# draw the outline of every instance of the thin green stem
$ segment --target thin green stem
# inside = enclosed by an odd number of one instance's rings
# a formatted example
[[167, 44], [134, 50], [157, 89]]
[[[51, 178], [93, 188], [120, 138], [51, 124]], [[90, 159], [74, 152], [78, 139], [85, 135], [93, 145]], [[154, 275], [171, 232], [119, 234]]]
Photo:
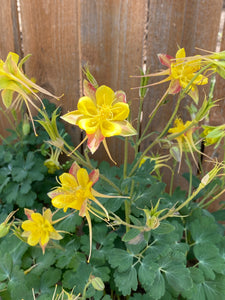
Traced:
[[186, 151], [184, 151], [185, 153], [186, 161], [189, 171], [189, 185], [188, 192], [188, 196], [189, 198], [192, 192], [192, 177], [193, 179], [192, 171], [192, 167]]
[[131, 204], [129, 200], [125, 200], [124, 205], [125, 203], [125, 216], [126, 228], [126, 232], [130, 231], [128, 230], [130, 229], [128, 224], [130, 224], [130, 218], [131, 208]]
[[182, 97], [179, 97], [175, 108], [173, 113], [170, 118], [164, 129], [158, 137], [147, 147], [138, 160], [132, 169], [129, 175], [129, 177], [132, 176], [135, 171], [138, 167], [140, 163], [143, 158], [149, 151], [153, 146], [155, 146], [166, 133], [177, 113], [180, 103], [182, 99]]
[[201, 204], [201, 208], [208, 208], [209, 206], [210, 205], [217, 199], [225, 192], [225, 189], [222, 190], [222, 191], [215, 196], [209, 201], [206, 203], [202, 205]]
[[124, 150], [124, 160], [123, 175], [124, 180], [127, 176], [127, 172], [128, 156], [128, 137], [125, 137]]
[[144, 139], [145, 139], [145, 135], [147, 131], [150, 126], [153, 119], [162, 103], [163, 103], [168, 95], [168, 89], [160, 101], [160, 105], [157, 106], [154, 110], [152, 114], [151, 114], [148, 122], [144, 129], [142, 134], [138, 142], [138, 144], [139, 146]]
[[[173, 171], [174, 172], [170, 172], [172, 173], [171, 176], [170, 186], [169, 195], [172, 196], [173, 188], [174, 178], [175, 172]], [[173, 166], [173, 170], [174, 170], [177, 164], [177, 161], [174, 160]]]
[[140, 98], [139, 111], [138, 110], [137, 126], [137, 134], [135, 148], [135, 156], [137, 155], [139, 148], [140, 143], [139, 142], [139, 137], [141, 129], [141, 121], [143, 109], [143, 102], [144, 98]]

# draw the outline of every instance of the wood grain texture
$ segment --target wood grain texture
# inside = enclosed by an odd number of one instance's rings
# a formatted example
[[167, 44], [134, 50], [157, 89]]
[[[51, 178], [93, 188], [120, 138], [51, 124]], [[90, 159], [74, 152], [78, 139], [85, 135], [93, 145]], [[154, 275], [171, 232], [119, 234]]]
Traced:
[[[0, 26], [1, 30], [0, 39], [0, 59], [5, 60], [7, 56], [8, 52], [12, 51], [13, 52], [21, 53], [20, 40], [19, 31], [18, 18], [16, 0], [0, 0], [0, 7], [1, 5], [0, 14]], [[10, 128], [10, 124], [1, 112], [0, 123], [0, 134], [5, 137], [8, 135], [7, 128]], [[0, 106], [5, 110], [1, 100], [0, 102]], [[10, 116], [10, 112], [6, 112], [9, 116]]]
[[[62, 0], [23, 0], [21, 3], [21, 13], [23, 37], [23, 46], [25, 55], [31, 52], [32, 56], [26, 65], [26, 73], [30, 76], [35, 76], [37, 84], [58, 96], [64, 94], [60, 101], [50, 100], [63, 107], [63, 113], [76, 109], [76, 104], [80, 96], [80, 82], [81, 78], [80, 63], [80, 22], [79, 1]], [[66, 124], [69, 131], [75, 144], [80, 143], [80, 131], [74, 126], [70, 126]]]
[[[138, 104], [138, 90], [131, 91], [130, 88], [139, 85], [139, 80], [129, 78], [130, 75], [139, 74], [138, 68], [142, 66], [143, 52], [143, 41], [146, 12], [146, 7], [147, 1], [125, 0], [115, 0], [111, 1], [99, 0], [85, 0], [81, 2], [81, 42], [82, 64], [88, 63], [93, 74], [100, 85], [104, 84], [110, 86], [114, 91], [119, 90], [123, 90], [126, 92], [128, 101], [132, 100], [131, 108], [134, 119], [137, 114]], [[118, 163], [122, 163], [123, 153], [123, 143], [117, 138], [109, 138], [107, 142], [113, 157]], [[102, 145], [94, 157], [101, 160], [108, 158]]]

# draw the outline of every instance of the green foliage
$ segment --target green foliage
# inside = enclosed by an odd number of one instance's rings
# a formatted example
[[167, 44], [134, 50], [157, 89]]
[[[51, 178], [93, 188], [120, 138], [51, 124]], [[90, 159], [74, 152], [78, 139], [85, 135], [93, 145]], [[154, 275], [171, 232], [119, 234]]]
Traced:
[[[105, 300], [113, 299], [148, 300], [219, 300], [225, 298], [225, 246], [224, 225], [217, 222], [225, 220], [224, 209], [213, 213], [207, 212], [207, 200], [212, 203], [225, 188], [224, 165], [214, 161], [214, 167], [205, 174], [200, 160], [196, 177], [188, 156], [195, 160], [194, 151], [199, 157], [198, 142], [195, 136], [201, 136], [198, 122], [204, 120], [215, 103], [212, 99], [205, 99], [199, 111], [195, 106], [190, 109], [192, 120], [185, 123], [177, 117], [173, 128], [171, 123], [176, 117], [180, 102], [186, 94], [190, 94], [194, 101], [198, 102], [197, 84], [208, 81], [201, 73], [208, 70], [205, 62], [200, 69], [202, 58], [198, 58], [194, 68], [191, 59], [178, 63], [173, 60], [173, 67], [187, 85], [183, 88], [179, 84], [178, 79], [171, 81], [169, 88], [160, 100], [151, 114], [145, 128], [142, 123], [143, 103], [147, 90], [148, 77], [142, 77], [140, 92], [140, 108], [136, 122], [137, 130], [126, 120], [119, 119], [129, 114], [124, 91], [114, 92], [106, 86], [100, 89], [97, 95], [104, 97], [95, 103], [98, 85], [87, 67], [84, 72], [89, 80], [84, 83], [85, 98], [80, 102], [78, 111], [69, 113], [62, 119], [75, 124], [89, 132], [82, 142], [84, 147], [83, 154], [74, 149], [62, 123], [59, 121], [60, 109], [46, 100], [36, 119], [38, 136], [34, 135], [30, 130], [31, 125], [26, 116], [20, 123], [16, 121], [8, 136], [0, 146], [0, 237], [0, 299], [5, 300], [72, 300], [76, 299]], [[110, 159], [110, 150], [101, 131], [105, 125], [104, 131], [109, 138], [112, 127], [117, 133], [120, 127], [125, 146], [124, 165], [113, 165], [105, 161], [98, 163], [90, 158], [89, 150], [93, 150], [102, 142]], [[175, 95], [178, 89], [180, 93], [173, 114], [162, 132], [148, 132], [151, 123], [159, 107], [167, 102], [167, 97], [170, 92]], [[173, 186], [173, 179], [178, 166], [179, 171], [182, 157], [190, 170], [182, 175], [187, 181], [187, 187], [185, 191]], [[150, 150], [157, 145], [165, 150], [169, 148], [168, 155], [150, 154]], [[171, 182], [168, 187], [164, 181], [164, 174], [161, 168], [166, 166], [169, 170]], [[169, 67], [172, 63], [168, 56], [161, 54], [160, 59], [164, 66]], [[128, 164], [128, 143], [134, 149], [134, 160]], [[59, 157], [62, 152], [71, 157], [64, 164], [60, 166]], [[4, 96], [4, 103], [13, 101], [11, 89]], [[114, 95], [116, 104], [112, 103], [107, 107], [108, 93], [110, 99]], [[216, 137], [213, 133], [205, 136], [209, 143]], [[221, 76], [223, 63], [214, 65]], [[173, 76], [169, 69], [156, 74]], [[174, 158], [173, 164], [167, 165], [167, 161]], [[145, 140], [146, 150], [140, 145]], [[171, 153], [175, 148], [177, 153], [175, 157]], [[84, 112], [85, 117], [77, 121]], [[99, 115], [98, 109], [103, 107]], [[197, 80], [198, 76], [204, 80]], [[153, 142], [153, 135], [157, 136]], [[86, 138], [88, 142], [85, 148]]]

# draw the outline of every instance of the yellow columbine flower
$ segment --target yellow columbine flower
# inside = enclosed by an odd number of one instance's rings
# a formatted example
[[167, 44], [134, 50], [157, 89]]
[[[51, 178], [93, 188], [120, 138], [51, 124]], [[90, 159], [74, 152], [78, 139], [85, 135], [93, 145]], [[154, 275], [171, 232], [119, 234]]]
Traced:
[[193, 140], [193, 136], [194, 129], [192, 125], [194, 123], [190, 121], [188, 121], [184, 124], [181, 118], [176, 118], [174, 122], [174, 127], [169, 129], [168, 132], [173, 134], [167, 138], [172, 139], [174, 135], [174, 139], [176, 139], [176, 140], [178, 144], [180, 152], [180, 161], [181, 163], [182, 155], [183, 151], [190, 151], [194, 161], [195, 161], [196, 165], [197, 165], [193, 152], [193, 149], [198, 151], [195, 146], [195, 144]]
[[52, 225], [54, 223], [52, 220], [52, 213], [50, 209], [45, 209], [42, 216], [40, 213], [36, 213], [32, 210], [25, 209], [25, 214], [27, 215], [28, 219], [22, 223], [22, 229], [25, 231], [22, 233], [22, 237], [26, 237], [27, 238], [27, 242], [30, 246], [34, 246], [38, 244], [38, 242], [41, 247], [44, 255], [45, 249], [50, 239], [58, 240], [62, 239], [62, 236], [56, 231]]
[[[30, 117], [33, 124], [34, 131], [36, 135], [36, 133], [31, 112], [30, 108], [30, 104], [38, 110], [40, 110], [33, 101], [32, 98], [38, 99], [41, 103], [44, 108], [44, 106], [40, 98], [37, 94], [38, 91], [48, 96], [52, 97], [57, 98], [49, 92], [37, 85], [34, 81], [27, 78], [23, 71], [22, 67], [24, 63], [30, 56], [30, 55], [25, 56], [19, 63], [19, 55], [10, 51], [5, 62], [0, 59], [0, 90], [2, 90], [1, 94], [3, 103], [6, 108], [13, 106], [11, 105], [16, 106], [19, 102], [23, 101], [27, 107], [28, 113]], [[18, 95], [14, 99], [14, 94]]]
[[99, 176], [99, 171], [97, 170], [92, 171], [89, 175], [85, 168], [81, 168], [74, 162], [68, 173], [63, 173], [59, 178], [61, 186], [56, 188], [51, 192], [48, 193], [48, 195], [52, 200], [52, 205], [57, 208], [62, 209], [66, 212], [68, 208], [70, 208], [81, 211], [78, 213], [81, 217], [85, 216], [88, 222], [90, 234], [90, 251], [88, 261], [91, 255], [92, 241], [92, 230], [91, 219], [89, 213], [90, 211], [96, 215], [96, 213], [92, 211], [91, 201], [95, 202], [104, 212], [108, 220], [108, 213], [104, 206], [94, 197], [104, 197], [108, 198], [111, 196], [101, 194], [96, 191], [92, 188], [93, 184], [98, 180]]
[[110, 88], [104, 85], [101, 86], [96, 89], [84, 80], [84, 96], [79, 99], [77, 106], [77, 110], [68, 113], [62, 117], [65, 121], [78, 126], [85, 131], [87, 135], [85, 139], [88, 139], [88, 146], [93, 154], [98, 148], [102, 141], [108, 154], [109, 152], [105, 140], [106, 137], [110, 137], [118, 135], [125, 136], [135, 135], [136, 131], [126, 119], [129, 114], [129, 106], [126, 102], [126, 97], [124, 92], [120, 91], [115, 92]]
[[[152, 84], [153, 85], [165, 82], [170, 81], [170, 84], [167, 93], [172, 94], [176, 94], [187, 87], [196, 74], [201, 69], [204, 64], [202, 64], [202, 57], [197, 55], [192, 57], [190, 61], [186, 55], [185, 50], [186, 49], [182, 48], [177, 51], [175, 59], [171, 56], [164, 54], [158, 54], [158, 57], [161, 63], [162, 64], [169, 68], [157, 73], [150, 74], [144, 76], [157, 76], [168, 75], [168, 77], [156, 83]], [[199, 74], [190, 85], [189, 89], [187, 92], [188, 96], [189, 94], [195, 102], [198, 103], [198, 92], [197, 85], [203, 85], [208, 83], [208, 78], [201, 74]]]

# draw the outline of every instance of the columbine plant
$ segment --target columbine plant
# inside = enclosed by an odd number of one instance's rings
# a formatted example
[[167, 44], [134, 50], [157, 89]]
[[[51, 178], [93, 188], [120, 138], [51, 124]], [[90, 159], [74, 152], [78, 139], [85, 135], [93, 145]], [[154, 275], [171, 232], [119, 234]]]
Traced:
[[[219, 147], [225, 135], [225, 125], [214, 126], [208, 125], [208, 117], [212, 108], [219, 103], [212, 97], [214, 86], [212, 84], [209, 96], [205, 97], [200, 107], [198, 85], [206, 86], [210, 80], [210, 76], [216, 72], [224, 78], [224, 52], [187, 57], [183, 47], [177, 51], [175, 58], [165, 54], [158, 55], [160, 61], [166, 69], [156, 73], [146, 75], [141, 70], [141, 83], [139, 88], [140, 106], [135, 129], [124, 91], [114, 92], [110, 87], [99, 85], [87, 67], [84, 71], [83, 94], [74, 110], [63, 115], [60, 119], [78, 127], [87, 134], [80, 144], [71, 146], [58, 128], [59, 111], [55, 109], [50, 118], [43, 106], [39, 111], [38, 124], [44, 128], [50, 139], [46, 141], [50, 150], [50, 156], [44, 163], [50, 173], [59, 172], [53, 189], [48, 192], [49, 201], [41, 213], [39, 198], [32, 209], [24, 209], [29, 220], [14, 218], [19, 212], [9, 212], [0, 225], [0, 237], [10, 240], [10, 236], [6, 234], [11, 230], [22, 241], [20, 263], [26, 277], [22, 282], [27, 295], [31, 295], [31, 284], [33, 298], [50, 297], [52, 293], [60, 299], [120, 299], [121, 295], [130, 299], [223, 299], [225, 292], [225, 266], [224, 251], [225, 241], [223, 228], [206, 208], [225, 192], [224, 161], [218, 162], [203, 152], [202, 148], [212, 145]], [[43, 90], [31, 81], [27, 79], [21, 67], [25, 59], [18, 64], [19, 59], [16, 54], [10, 53], [5, 63], [1, 63], [0, 87], [2, 91], [3, 104], [8, 108], [16, 101], [12, 96], [15, 91], [26, 104], [32, 104], [31, 95], [39, 99], [35, 92]], [[177, 96], [175, 108], [165, 128], [152, 140], [150, 128], [156, 114], [170, 93]], [[145, 128], [142, 128], [141, 119], [143, 105], [148, 87], [169, 81], [169, 85], [151, 113], [147, 111], [149, 118]], [[4, 254], [7, 265], [0, 263], [0, 277], [3, 281], [3, 290], [9, 291], [10, 297], [18, 297], [12, 287], [11, 278], [19, 272], [13, 268], [11, 256]], [[119, 135], [124, 141], [124, 165], [116, 166], [116, 158], [112, 158], [106, 140]], [[185, 122], [178, 113], [181, 101], [188, 95], [194, 101], [188, 108], [191, 117]], [[183, 176], [187, 179], [187, 188], [184, 192], [174, 185], [174, 175], [182, 172], [181, 163], [189, 172]], [[95, 162], [90, 156], [97, 151], [102, 142], [112, 165], [105, 162]], [[49, 275], [52, 279], [47, 293], [40, 278], [47, 272], [50, 266]], [[60, 160], [60, 153], [67, 154], [70, 167], [66, 170]], [[169, 169], [171, 180], [165, 190], [164, 175], [165, 167]], [[148, 82], [151, 77], [166, 76], [163, 80], [153, 84]], [[128, 145], [135, 155], [132, 164], [128, 163]], [[163, 150], [163, 154], [153, 152], [156, 145]], [[147, 146], [142, 152], [138, 151], [144, 140]], [[8, 244], [1, 242], [0, 255]], [[44, 255], [36, 257], [39, 245]], [[77, 150], [82, 143], [84, 147], [84, 154]], [[203, 170], [207, 161], [211, 167], [207, 171]], [[38, 265], [44, 259], [48, 267]], [[56, 284], [62, 284], [63, 290], [57, 290]], [[8, 78], [14, 80], [7, 86]]]

